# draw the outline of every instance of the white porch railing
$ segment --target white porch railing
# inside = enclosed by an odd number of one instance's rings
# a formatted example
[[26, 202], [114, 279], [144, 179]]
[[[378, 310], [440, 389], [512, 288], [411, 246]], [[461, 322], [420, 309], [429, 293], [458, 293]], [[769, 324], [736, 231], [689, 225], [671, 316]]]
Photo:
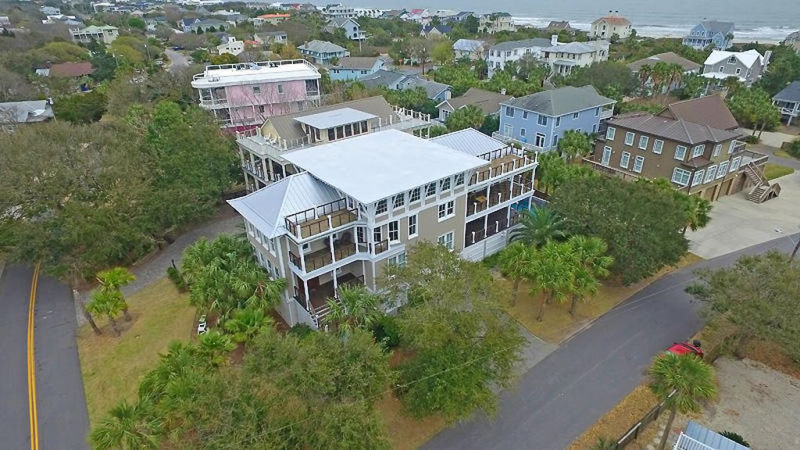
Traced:
[[500, 131], [492, 132], [492, 137], [496, 139], [504, 142], [508, 144], [516, 144], [520, 146], [524, 149], [530, 150], [536, 152], [545, 152], [550, 151], [543, 147], [532, 144], [528, 142], [524, 142], [514, 138], [507, 136], [503, 135]]
[[673, 448], [673, 450], [715, 450], [714, 448], [704, 444], [688, 436], [681, 432], [676, 443]]

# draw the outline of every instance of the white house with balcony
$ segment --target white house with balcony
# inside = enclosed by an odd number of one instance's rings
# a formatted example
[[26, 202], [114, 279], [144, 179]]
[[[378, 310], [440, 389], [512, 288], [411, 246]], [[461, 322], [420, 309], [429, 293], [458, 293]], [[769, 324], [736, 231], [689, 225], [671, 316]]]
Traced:
[[773, 104], [778, 107], [782, 115], [787, 121], [787, 126], [790, 126], [792, 121], [800, 116], [800, 81], [794, 81], [774, 96], [773, 97]]
[[212, 112], [223, 128], [247, 129], [263, 124], [266, 119], [272, 116], [301, 111], [318, 106], [320, 102], [320, 73], [314, 65], [302, 59], [216, 65], [206, 66], [204, 72], [194, 76], [191, 85], [198, 91], [201, 107]]
[[[533, 194], [533, 181], [537, 162], [523, 151], [508, 146], [474, 130], [466, 130], [429, 140], [396, 130], [386, 130], [285, 153], [284, 158], [301, 171], [229, 203], [242, 217], [257, 258], [273, 277], [286, 279], [287, 286], [277, 310], [290, 326], [301, 323], [324, 328], [329, 300], [337, 301], [340, 286], [348, 283], [361, 284], [372, 290], [381, 290], [380, 278], [386, 265], [405, 264], [407, 248], [421, 241], [436, 242], [470, 260], [479, 260], [502, 249], [507, 243], [509, 229], [516, 225], [520, 211], [530, 208]], [[329, 117], [316, 117], [308, 121], [325, 121]]]

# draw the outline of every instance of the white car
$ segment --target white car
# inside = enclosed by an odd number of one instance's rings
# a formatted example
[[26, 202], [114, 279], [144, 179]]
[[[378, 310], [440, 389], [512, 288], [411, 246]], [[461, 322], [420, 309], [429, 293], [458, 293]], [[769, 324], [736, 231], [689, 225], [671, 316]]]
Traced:
[[197, 329], [197, 333], [198, 335], [203, 334], [207, 332], [207, 328], [206, 315], [202, 315], [199, 319], [199, 321]]

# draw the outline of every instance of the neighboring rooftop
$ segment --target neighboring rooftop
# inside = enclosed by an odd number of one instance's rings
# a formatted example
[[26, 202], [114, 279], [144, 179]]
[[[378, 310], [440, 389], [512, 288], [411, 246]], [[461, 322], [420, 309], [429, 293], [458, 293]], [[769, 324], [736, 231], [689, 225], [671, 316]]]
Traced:
[[543, 38], [533, 38], [531, 39], [520, 40], [514, 41], [508, 41], [497, 44], [491, 47], [492, 50], [506, 51], [520, 48], [541, 47], [551, 47], [551, 40]]
[[713, 65], [726, 60], [733, 56], [734, 57], [748, 67], [752, 67], [755, 62], [762, 63], [763, 57], [757, 50], [752, 49], [744, 52], [734, 52], [719, 50], [713, 50], [706, 60], [704, 64], [709, 65]]
[[451, 86], [446, 84], [441, 83], [425, 79], [417, 75], [408, 77], [407, 88], [415, 88], [420, 87], [424, 89], [429, 98], [434, 98], [443, 92], [451, 88]]
[[195, 75], [191, 85], [196, 88], [262, 83], [266, 81], [299, 80], [320, 79], [319, 71], [313, 65], [302, 59], [294, 60], [269, 61], [253, 63], [243, 63], [206, 66], [204, 73]]
[[713, 34], [718, 33], [726, 34], [734, 32], [734, 23], [732, 22], [709, 20], [705, 20], [701, 22], [701, 23], [706, 30], [707, 31]]
[[694, 145], [706, 142], [720, 142], [740, 137], [741, 133], [734, 131], [716, 129], [709, 126], [695, 123], [680, 119], [674, 119], [662, 116], [656, 116], [649, 113], [632, 113], [615, 117], [607, 121], [609, 125], [633, 130], [671, 140]]
[[341, 197], [336, 190], [314, 178], [311, 174], [305, 172], [299, 174], [291, 175], [245, 196], [227, 201], [232, 207], [270, 239], [286, 233], [284, 218], [289, 215], [337, 200]]
[[481, 41], [477, 40], [463, 39], [458, 39], [453, 45], [453, 51], [472, 52], [476, 52], [482, 49], [485, 44]]
[[603, 40], [596, 40], [598, 41], [586, 42], [588, 43], [579, 42], [559, 43], [553, 46], [548, 45], [543, 51], [554, 52], [573, 54], [580, 54], [589, 53], [597, 51], [600, 47], [608, 45], [608, 42]]
[[315, 53], [339, 53], [344, 52], [347, 50], [340, 46], [330, 42], [317, 40], [313, 40], [298, 47], [298, 49], [304, 50]]
[[380, 58], [379, 56], [373, 57], [353, 57], [349, 56], [347, 57], [343, 57], [339, 59], [338, 64], [333, 68], [342, 69], [371, 69], [376, 63]]
[[469, 88], [463, 95], [446, 100], [441, 103], [437, 106], [447, 103], [455, 110], [468, 105], [473, 105], [479, 108], [486, 115], [495, 114], [499, 111], [500, 103], [511, 99], [511, 96], [499, 93], [476, 88]]
[[486, 161], [421, 138], [395, 130], [386, 130], [314, 147], [288, 152], [284, 155], [285, 159], [362, 203], [371, 203], [449, 176], [486, 165]]
[[54, 117], [52, 109], [46, 100], [35, 100], [33, 101], [28, 101], [8, 102], [0, 103], [0, 123], [26, 123], [41, 122], [50, 119]]
[[716, 94], [688, 100], [676, 102], [668, 105], [659, 115], [676, 119], [680, 119], [699, 124], [723, 130], [735, 130], [739, 126], [735, 118], [726, 105], [721, 95]]
[[49, 75], [56, 77], [65, 77], [69, 78], [89, 75], [94, 72], [91, 62], [64, 62], [66, 63], [53, 64], [50, 68]]
[[408, 75], [399, 72], [382, 69], [380, 69], [372, 74], [367, 75], [358, 79], [358, 81], [362, 83], [369, 88], [380, 86], [387, 86], [392, 85], [407, 77]]
[[653, 66], [659, 62], [664, 62], [670, 64], [676, 64], [682, 67], [685, 72], [688, 71], [698, 70], [703, 66], [699, 64], [678, 55], [673, 52], [664, 52], [666, 53], [661, 53], [629, 63], [628, 66], [633, 72], [637, 72], [645, 65]]
[[800, 81], [794, 81], [774, 96], [773, 99], [783, 101], [796, 102], [800, 102]]
[[581, 87], [574, 87], [570, 86], [549, 90], [502, 102], [501, 104], [516, 107], [554, 117], [576, 112], [595, 107], [613, 104], [614, 100], [600, 95], [593, 86], [588, 85]]
[[626, 18], [618, 14], [610, 14], [597, 19], [591, 23], [597, 23], [603, 21], [612, 25], [623, 26], [632, 24], [627, 18]]
[[742, 445], [718, 433], [690, 420], [684, 432], [679, 435], [675, 448], [686, 449], [728, 450], [750, 450], [750, 447]]
[[295, 118], [296, 121], [321, 130], [327, 129], [343, 125], [350, 124], [376, 118], [377, 116], [373, 114], [351, 108], [346, 107], [339, 109], [307, 115], [299, 116]]
[[503, 142], [486, 135], [472, 128], [460, 130], [429, 139], [430, 141], [473, 156], [479, 156], [508, 147], [508, 145]]

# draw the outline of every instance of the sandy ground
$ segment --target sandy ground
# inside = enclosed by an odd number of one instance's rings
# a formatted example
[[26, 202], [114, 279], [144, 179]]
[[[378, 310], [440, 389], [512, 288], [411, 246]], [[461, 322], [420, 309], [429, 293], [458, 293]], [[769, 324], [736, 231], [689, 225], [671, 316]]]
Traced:
[[703, 416], [694, 420], [716, 431], [728, 430], [739, 433], [756, 449], [800, 449], [800, 380], [772, 369], [761, 363], [747, 359], [737, 360], [725, 357], [715, 361], [719, 392], [718, 401], [707, 408]]

